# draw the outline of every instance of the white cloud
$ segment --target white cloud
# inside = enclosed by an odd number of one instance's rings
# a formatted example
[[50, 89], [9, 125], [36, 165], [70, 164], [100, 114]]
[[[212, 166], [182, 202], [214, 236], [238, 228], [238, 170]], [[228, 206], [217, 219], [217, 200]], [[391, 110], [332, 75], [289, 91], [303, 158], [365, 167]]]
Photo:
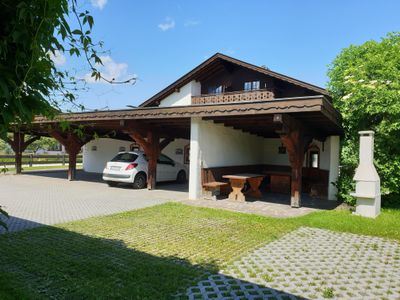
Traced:
[[166, 31], [170, 29], [173, 29], [175, 26], [175, 21], [174, 19], [170, 17], [166, 17], [165, 20], [165, 22], [159, 24], [158, 26], [162, 31]]
[[54, 55], [52, 52], [49, 52], [50, 58], [54, 63], [57, 66], [61, 66], [65, 65], [66, 61], [66, 58], [63, 53], [58, 50], [56, 50]]
[[[134, 75], [128, 74], [128, 64], [124, 63], [117, 63], [109, 56], [99, 56], [102, 61], [103, 65], [96, 64], [95, 66], [104, 78], [110, 81], [123, 81], [136, 76]], [[92, 77], [90, 73], [85, 74], [84, 78], [86, 82], [91, 83], [105, 83], [104, 80], [100, 80], [96, 81], [94, 77]]]
[[185, 20], [184, 26], [187, 27], [191, 27], [196, 26], [200, 24], [200, 22], [196, 20], [187, 20], [186, 22]]
[[108, 0], [91, 0], [92, 7], [93, 5], [94, 7], [99, 9], [102, 10], [107, 3]]

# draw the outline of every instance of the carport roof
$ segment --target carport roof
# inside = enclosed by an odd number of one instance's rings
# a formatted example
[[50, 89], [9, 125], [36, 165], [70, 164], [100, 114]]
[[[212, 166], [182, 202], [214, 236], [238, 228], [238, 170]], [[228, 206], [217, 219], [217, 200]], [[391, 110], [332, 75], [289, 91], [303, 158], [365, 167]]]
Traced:
[[[245, 124], [248, 129], [251, 120], [257, 121], [254, 126], [263, 127], [268, 133], [259, 135], [267, 137], [276, 135], [271, 121], [274, 114], [288, 114], [317, 129], [324, 135], [342, 135], [341, 115], [323, 95], [315, 96], [276, 99], [267, 101], [253, 101], [199, 105], [164, 107], [141, 107], [132, 109], [71, 113], [62, 113], [54, 119], [47, 119], [43, 117], [36, 117], [33, 122], [32, 132], [42, 133], [45, 124], [56, 124], [62, 121], [69, 121], [73, 125], [88, 124], [91, 131], [106, 132], [112, 130], [123, 132], [127, 128], [143, 129], [148, 128], [155, 128], [167, 136], [169, 132], [173, 134], [182, 130], [181, 137], [188, 137], [190, 133], [190, 117], [197, 117], [212, 120], [216, 123], [220, 122], [226, 125], [234, 122], [232, 127], [240, 129]], [[250, 133], [258, 134], [258, 128], [253, 128]]]

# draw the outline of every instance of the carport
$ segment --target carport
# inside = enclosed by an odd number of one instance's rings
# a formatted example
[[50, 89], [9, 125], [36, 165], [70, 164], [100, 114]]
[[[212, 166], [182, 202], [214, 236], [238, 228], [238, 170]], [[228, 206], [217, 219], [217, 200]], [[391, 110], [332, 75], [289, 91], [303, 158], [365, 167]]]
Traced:
[[24, 133], [33, 136], [52, 136], [64, 145], [69, 155], [69, 160], [68, 180], [74, 180], [76, 169], [76, 156], [84, 144], [98, 137], [104, 137], [134, 141], [141, 146], [149, 159], [148, 189], [155, 189], [157, 160], [162, 149], [175, 139], [180, 138], [190, 139], [190, 155], [189, 198], [201, 198], [202, 176], [202, 164], [201, 149], [210, 142], [199, 136], [199, 121], [219, 124], [244, 133], [264, 138], [280, 138], [282, 144], [286, 147], [291, 169], [291, 205], [299, 208], [301, 199], [302, 173], [305, 151], [312, 140], [316, 139], [323, 142], [329, 136], [342, 135], [342, 130], [340, 125], [341, 119], [339, 113], [334, 109], [330, 101], [323, 96], [308, 96], [306, 97], [282, 98], [273, 100], [261, 101], [232, 102], [213, 104], [199, 104], [187, 106], [155, 107], [145, 107], [123, 110], [86, 112], [80, 113], [64, 113], [51, 120], [41, 117], [36, 117], [31, 126], [24, 127], [14, 133], [14, 140], [9, 142], [14, 144], [16, 155], [22, 152], [30, 141], [24, 141]]

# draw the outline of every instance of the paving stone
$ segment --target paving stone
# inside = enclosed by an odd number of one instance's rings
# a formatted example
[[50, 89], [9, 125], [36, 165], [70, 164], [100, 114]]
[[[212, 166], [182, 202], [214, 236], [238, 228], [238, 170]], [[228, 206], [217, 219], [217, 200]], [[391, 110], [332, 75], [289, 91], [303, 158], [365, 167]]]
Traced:
[[[11, 215], [10, 219], [1, 218], [7, 222], [10, 232], [32, 228], [45, 225], [49, 225], [77, 220], [96, 216], [116, 213], [146, 207], [171, 201], [187, 199], [187, 186], [179, 184], [160, 184], [156, 190], [150, 191], [146, 189], [140, 190], [135, 190], [129, 187], [122, 187], [110, 188], [101, 179], [101, 175], [79, 171], [77, 181], [69, 181], [65, 179], [67, 171], [53, 172], [37, 172], [26, 175], [0, 175], [0, 204]], [[5, 231], [0, 227], [0, 234]]]
[[[217, 275], [213, 275], [198, 283], [196, 287], [207, 285], [213, 286], [212, 292], [201, 290], [195, 294], [197, 298], [191, 298], [193, 288], [188, 289], [186, 296], [190, 299], [211, 299], [216, 293], [219, 299], [239, 299], [243, 294], [246, 299], [325, 299], [329, 297], [335, 299], [400, 299], [400, 261], [396, 258], [400, 250], [400, 244], [396, 241], [387, 240], [382, 238], [335, 232], [321, 229], [303, 227], [288, 234], [279, 239], [258, 248], [228, 266], [224, 271]], [[222, 288], [229, 292], [222, 294]]]

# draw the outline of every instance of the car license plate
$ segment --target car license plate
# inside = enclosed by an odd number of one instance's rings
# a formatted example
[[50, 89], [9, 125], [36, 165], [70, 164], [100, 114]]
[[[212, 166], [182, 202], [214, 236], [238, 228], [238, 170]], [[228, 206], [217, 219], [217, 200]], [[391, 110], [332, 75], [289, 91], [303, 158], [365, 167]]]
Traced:
[[115, 166], [111, 166], [111, 170], [114, 170], [119, 171], [120, 169], [120, 167]]

